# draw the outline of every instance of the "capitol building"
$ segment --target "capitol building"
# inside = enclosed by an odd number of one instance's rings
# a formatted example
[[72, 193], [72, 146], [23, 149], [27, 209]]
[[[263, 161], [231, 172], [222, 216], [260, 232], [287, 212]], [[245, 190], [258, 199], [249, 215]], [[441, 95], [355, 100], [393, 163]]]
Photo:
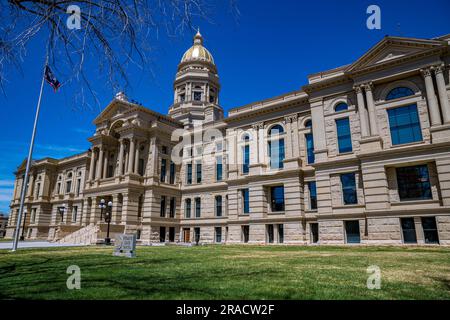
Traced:
[[[110, 231], [112, 240], [118, 234], [135, 233], [140, 244], [164, 243], [287, 244], [307, 245], [314, 244], [431, 244], [450, 245], [450, 35], [429, 39], [386, 36], [352, 64], [310, 75], [299, 90], [229, 110], [226, 117], [220, 103], [221, 86], [218, 68], [211, 53], [206, 49], [202, 35], [198, 32], [179, 63], [173, 84], [174, 98], [167, 115], [155, 112], [119, 93], [94, 120], [95, 132], [88, 139], [91, 144], [89, 151], [61, 159], [46, 158], [33, 161], [25, 196], [25, 217], [19, 232], [27, 239], [43, 239], [65, 243], [101, 243], [105, 239], [108, 225], [105, 221], [106, 212], [111, 215]], [[8, 239], [14, 236], [25, 171], [25, 161], [15, 171], [16, 180], [6, 235]]]

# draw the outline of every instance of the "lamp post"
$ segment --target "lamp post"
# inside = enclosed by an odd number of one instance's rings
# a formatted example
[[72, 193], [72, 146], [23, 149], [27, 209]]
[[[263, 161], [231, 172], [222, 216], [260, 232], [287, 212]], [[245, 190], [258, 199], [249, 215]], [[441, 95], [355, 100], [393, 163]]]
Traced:
[[101, 213], [100, 217], [100, 221], [102, 221], [103, 217], [103, 210], [106, 208], [105, 199], [101, 199], [100, 202], [99, 206]]
[[20, 237], [20, 241], [24, 241], [24, 236], [25, 226], [27, 213], [27, 209], [24, 209], [23, 212], [24, 216], [23, 221], [22, 232]]
[[111, 241], [109, 235], [110, 229], [110, 225], [112, 212], [112, 208], [113, 204], [112, 201], [109, 201], [108, 204], [108, 209], [105, 215], [105, 222], [107, 222], [107, 235], [105, 239], [105, 243], [106, 245], [110, 245]]

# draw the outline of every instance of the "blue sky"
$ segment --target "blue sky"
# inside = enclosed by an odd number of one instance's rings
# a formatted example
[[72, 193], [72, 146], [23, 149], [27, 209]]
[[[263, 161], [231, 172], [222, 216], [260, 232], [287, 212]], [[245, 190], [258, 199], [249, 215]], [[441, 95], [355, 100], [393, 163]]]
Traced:
[[[207, 47], [214, 56], [218, 68], [222, 86], [220, 97], [221, 103], [225, 110], [298, 89], [306, 83], [308, 74], [322, 71], [353, 62], [386, 35], [395, 35], [428, 38], [450, 33], [450, 2], [446, 0], [422, 0], [374, 1], [354, 0], [338, 1], [238, 0], [240, 15], [237, 19], [228, 11], [227, 0], [213, 0], [214, 7], [211, 14], [212, 22], [198, 22]], [[26, 157], [39, 89], [44, 51], [42, 38], [39, 34], [37, 39], [30, 44], [23, 65], [23, 72], [11, 72], [5, 88], [6, 95], [0, 95], [0, 116], [2, 120], [2, 133], [0, 137], [0, 211], [8, 212], [14, 180], [13, 172], [21, 161]], [[95, 131], [91, 121], [112, 98], [114, 94], [99, 80], [93, 82], [102, 106], [89, 109], [76, 107], [73, 97], [77, 91], [76, 86], [64, 87], [56, 94], [49, 86], [45, 87], [34, 155], [35, 159], [47, 156], [59, 158], [87, 150], [90, 146], [86, 139]], [[143, 73], [131, 67], [128, 72], [132, 87], [127, 90], [128, 96], [161, 113], [166, 113], [173, 99], [172, 84], [178, 63], [184, 52], [191, 46], [193, 33], [187, 31], [183, 36], [173, 39], [161, 34], [153, 42], [152, 73]], [[382, 15], [382, 30], [370, 30], [366, 29], [367, 7], [373, 4], [380, 6]], [[96, 74], [92, 74], [92, 79], [98, 79]]]

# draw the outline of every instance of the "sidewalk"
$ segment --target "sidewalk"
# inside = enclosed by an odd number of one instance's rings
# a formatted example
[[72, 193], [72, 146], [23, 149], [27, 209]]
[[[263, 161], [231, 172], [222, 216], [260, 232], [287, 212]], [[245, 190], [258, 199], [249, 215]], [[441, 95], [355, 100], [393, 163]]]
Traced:
[[[69, 247], [82, 246], [84, 245], [77, 244], [59, 243], [55, 243], [44, 241], [19, 241], [18, 248], [18, 249], [25, 248], [42, 248], [63, 247]], [[1, 241], [3, 242], [0, 242], [0, 250], [2, 249], [7, 250], [5, 249], [11, 250], [13, 242], [11, 241], [5, 242]]]

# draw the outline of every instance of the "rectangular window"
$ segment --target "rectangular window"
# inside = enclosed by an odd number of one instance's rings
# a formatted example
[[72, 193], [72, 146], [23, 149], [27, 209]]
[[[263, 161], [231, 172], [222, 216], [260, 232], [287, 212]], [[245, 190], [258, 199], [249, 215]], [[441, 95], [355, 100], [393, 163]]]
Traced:
[[167, 155], [168, 154], [168, 150], [167, 146], [162, 146], [161, 149], [162, 154]]
[[221, 243], [222, 241], [222, 227], [215, 227], [215, 242], [217, 243]]
[[195, 227], [194, 230], [194, 238], [196, 243], [199, 243], [200, 241], [200, 235], [201, 237], [200, 229], [199, 227]]
[[[142, 176], [144, 176], [144, 159], [140, 158], [138, 161], [138, 174]], [[111, 176], [113, 176], [112, 174]]]
[[77, 220], [78, 207], [77, 206], [73, 206], [72, 209], [72, 222], [76, 222]]
[[170, 227], [169, 230], [169, 242], [175, 242], [175, 227]]
[[311, 236], [311, 242], [314, 243], [318, 243], [319, 241], [319, 227], [318, 223], [312, 223], [310, 224]]
[[345, 118], [343, 119], [337, 119], [336, 121], [337, 135], [338, 141], [339, 153], [343, 153], [352, 152], [352, 143], [350, 125], [349, 118]]
[[439, 244], [439, 239], [436, 221], [435, 217], [422, 217], [421, 220], [422, 222], [422, 226], [426, 245], [427, 244]]
[[188, 185], [192, 184], [192, 163], [188, 163], [187, 165], [186, 178], [186, 184], [188, 184]]
[[284, 193], [284, 187], [282, 186], [275, 186], [277, 187], [272, 187], [270, 188], [271, 202], [271, 211], [274, 212], [281, 212], [285, 210]]
[[36, 184], [35, 196], [37, 199], [40, 195], [40, 188], [41, 184], [39, 183]]
[[70, 193], [71, 191], [71, 187], [72, 181], [67, 181], [66, 184], [66, 193]]
[[243, 165], [242, 170], [243, 174], [247, 174], [249, 173], [250, 159], [250, 147], [249, 145], [245, 145], [243, 148]]
[[165, 217], [166, 209], [166, 196], [161, 196], [160, 207], [160, 217]]
[[401, 225], [403, 236], [403, 242], [407, 244], [416, 243], [417, 243], [416, 231], [415, 226], [414, 218], [401, 218]]
[[244, 214], [248, 214], [250, 213], [249, 196], [249, 189], [242, 189], [241, 192], [242, 198], [243, 212]]
[[317, 193], [316, 182], [308, 182], [309, 195], [310, 201], [310, 210], [317, 210]]
[[269, 141], [268, 145], [269, 147], [270, 168], [273, 169], [280, 169], [284, 168], [285, 150], [285, 148], [284, 139], [281, 139], [277, 140]]
[[201, 101], [202, 93], [200, 92], [195, 91], [193, 94], [193, 100], [196, 101]]
[[412, 166], [408, 167], [396, 168], [397, 180], [399, 195], [401, 201], [416, 200], [423, 200], [432, 199], [431, 185], [430, 183], [428, 167], [427, 165], [421, 165], [417, 166]]
[[176, 200], [176, 198], [175, 197], [171, 197], [170, 202], [170, 207], [169, 212], [170, 218], [174, 218], [175, 216]]
[[415, 142], [418, 141], [422, 141], [422, 135], [418, 113], [416, 104], [412, 105], [389, 109], [388, 113], [392, 144], [396, 145]]
[[360, 232], [359, 221], [357, 220], [355, 221], [345, 221], [345, 223], [346, 239], [347, 243], [360, 243]]
[[357, 195], [356, 184], [355, 173], [349, 173], [345, 174], [341, 174], [340, 177], [342, 189], [343, 197], [343, 201], [344, 205], [352, 205], [357, 204]]
[[202, 165], [201, 163], [197, 163], [196, 166], [196, 181], [197, 183], [201, 183], [202, 179]]
[[161, 244], [163, 242], [165, 242], [166, 236], [166, 228], [164, 227], [160, 227], [160, 240]]
[[273, 243], [274, 241], [274, 228], [272, 224], [268, 224], [270, 225], [267, 225], [267, 242], [269, 243]]
[[175, 175], [176, 173], [174, 161], [173, 163], [171, 160], [170, 165], [170, 184], [175, 184]]
[[185, 217], [187, 218], [191, 218], [191, 199], [185, 199]]
[[195, 198], [195, 217], [197, 218], [201, 217], [201, 199], [199, 198]]
[[218, 181], [222, 181], [222, 172], [223, 168], [222, 161], [222, 157], [217, 157], [216, 160], [216, 180]]
[[222, 197], [223, 196], [219, 195], [215, 197], [215, 208], [217, 218], [222, 216]]
[[284, 226], [283, 224], [279, 224], [278, 227], [278, 243], [284, 243]]
[[166, 169], [167, 161], [166, 159], [161, 159], [161, 167], [160, 180], [161, 182], [165, 182], [166, 178], [166, 173], [167, 167]]
[[310, 164], [314, 164], [315, 161], [314, 146], [313, 134], [311, 133], [305, 135], [306, 144], [307, 152], [307, 163]]
[[56, 189], [57, 194], [61, 194], [61, 184], [59, 181], [57, 184], [57, 191]]
[[246, 226], [242, 226], [242, 240], [244, 243], [248, 243], [249, 241], [249, 227], [248, 225]]
[[81, 190], [81, 179], [78, 179], [77, 182], [77, 196], [80, 194]]

